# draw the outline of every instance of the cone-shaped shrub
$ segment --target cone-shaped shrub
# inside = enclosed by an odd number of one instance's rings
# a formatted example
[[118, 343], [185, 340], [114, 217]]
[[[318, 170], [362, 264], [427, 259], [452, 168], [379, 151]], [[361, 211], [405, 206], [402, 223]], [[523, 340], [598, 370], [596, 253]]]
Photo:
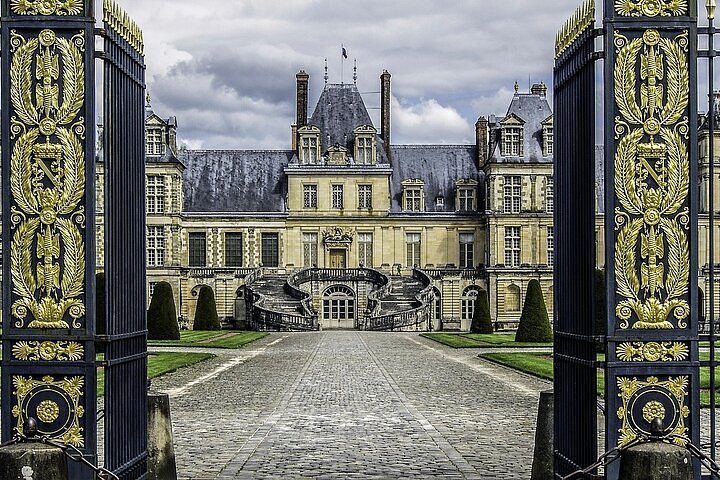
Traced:
[[148, 339], [153, 340], [179, 340], [180, 336], [174, 299], [171, 285], [166, 282], [159, 282], [154, 289], [147, 315]]
[[[105, 308], [106, 303], [105, 286], [105, 277], [104, 273], [96, 273], [96, 312], [95, 335], [106, 335], [106, 330]], [[96, 342], [96, 352], [101, 353], [105, 351], [105, 344], [102, 342]]]
[[216, 308], [213, 290], [209, 286], [204, 286], [200, 288], [194, 319], [193, 330], [219, 330], [221, 329]]
[[534, 279], [529, 282], [525, 301], [515, 339], [516, 342], [552, 342], [552, 332], [549, 321], [546, 307], [540, 284]]
[[484, 291], [480, 291], [477, 296], [474, 306], [473, 319], [470, 328], [470, 332], [473, 333], [489, 334], [494, 333], [494, 330], [491, 321], [487, 292]]

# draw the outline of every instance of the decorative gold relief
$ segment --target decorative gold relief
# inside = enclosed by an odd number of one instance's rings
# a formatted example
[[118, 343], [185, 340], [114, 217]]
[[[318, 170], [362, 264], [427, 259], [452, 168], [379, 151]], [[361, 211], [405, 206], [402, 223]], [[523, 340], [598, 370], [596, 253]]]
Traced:
[[[622, 421], [619, 436], [618, 445], [622, 446], [632, 441], [640, 435], [650, 435], [650, 423], [656, 418], [662, 419], [665, 434], [685, 436], [688, 431], [686, 420], [690, 414], [690, 409], [685, 403], [685, 399], [688, 395], [689, 377], [685, 376], [671, 377], [664, 381], [652, 376], [643, 381], [636, 378], [620, 377], [616, 378], [622, 403], [617, 412], [618, 418]], [[684, 442], [679, 439], [673, 439], [674, 443], [683, 446]]]
[[568, 20], [560, 31], [556, 34], [555, 52], [557, 58], [583, 33], [592, 26], [595, 20], [595, 0], [586, 0], [586, 2], [578, 8], [572, 18]]
[[615, 0], [615, 10], [618, 15], [623, 16], [631, 16], [635, 17], [642, 16], [652, 17], [661, 16], [679, 16], [688, 14], [688, 5], [687, 0]]
[[11, 8], [13, 13], [21, 15], [79, 15], [83, 13], [83, 0], [11, 0]]
[[616, 232], [615, 274], [618, 300], [615, 313], [620, 320], [620, 328], [649, 329], [686, 328], [690, 310], [686, 297], [689, 286], [689, 248], [688, 244], [689, 214], [688, 204], [689, 184], [689, 121], [686, 115], [689, 98], [689, 73], [687, 61], [688, 35], [687, 30], [673, 38], [665, 38], [657, 30], [647, 29], [641, 38], [629, 39], [616, 31], [614, 40], [617, 56], [614, 72], [615, 101], [620, 114], [615, 120], [615, 136], [618, 141], [615, 157]]
[[41, 342], [37, 341], [21, 341], [14, 344], [12, 348], [13, 357], [18, 360], [27, 361], [76, 361], [81, 360], [84, 356], [84, 348], [80, 343], [63, 341], [54, 342], [48, 341]]
[[83, 393], [84, 381], [83, 377], [65, 377], [60, 381], [51, 376], [46, 376], [41, 379], [21, 376], [13, 376], [13, 394], [17, 400], [12, 409], [12, 416], [17, 419], [16, 431], [21, 433], [26, 420], [30, 417], [40, 420], [38, 427], [39, 434], [64, 443], [78, 447], [84, 447], [83, 429], [80, 425], [85, 412], [84, 408], [80, 403]]
[[80, 33], [69, 39], [59, 37], [51, 30], [45, 29], [35, 38], [27, 38], [11, 30], [11, 50], [10, 93], [12, 106], [11, 125], [12, 148], [10, 177], [11, 191], [11, 228], [13, 232], [11, 250], [11, 274], [14, 298], [11, 311], [17, 328], [69, 328], [69, 318], [74, 328], [80, 328], [85, 309], [83, 301], [85, 268], [85, 247], [81, 231], [85, 226], [84, 208], [81, 204], [85, 191], [85, 163], [82, 142], [85, 137], [84, 117], [78, 116], [84, 105], [85, 81], [83, 54], [85, 47], [84, 35]]
[[617, 356], [620, 360], [629, 362], [633, 361], [638, 362], [647, 361], [652, 362], [661, 361], [666, 362], [687, 360], [689, 353], [689, 349], [688, 345], [677, 342], [626, 342], [618, 345], [616, 349]]
[[104, 0], [103, 7], [103, 20], [137, 51], [140, 55], [144, 55], [144, 44], [143, 33], [139, 26], [131, 19], [127, 13], [112, 0]]

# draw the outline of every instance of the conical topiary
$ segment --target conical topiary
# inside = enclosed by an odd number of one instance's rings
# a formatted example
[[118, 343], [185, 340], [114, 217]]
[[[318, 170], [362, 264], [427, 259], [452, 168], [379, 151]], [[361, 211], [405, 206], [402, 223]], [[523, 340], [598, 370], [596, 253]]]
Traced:
[[474, 307], [473, 317], [470, 329], [471, 334], [472, 333], [490, 334], [495, 332], [494, 331], [491, 320], [487, 292], [483, 291], [480, 291], [477, 296]]
[[180, 336], [174, 299], [171, 285], [166, 282], [159, 282], [154, 289], [150, 305], [147, 314], [148, 339], [153, 340], [179, 340]]
[[[105, 277], [104, 273], [96, 273], [96, 295], [95, 308], [96, 312], [95, 331], [95, 335], [106, 335], [106, 319], [105, 315], [106, 305], [105, 282]], [[105, 342], [96, 342], [95, 347], [97, 353], [103, 353], [105, 350]]]
[[199, 291], [193, 326], [193, 330], [219, 330], [221, 329], [216, 308], [213, 290], [207, 286], [202, 286]]
[[545, 303], [540, 284], [534, 279], [529, 282], [525, 301], [515, 339], [516, 342], [552, 342], [552, 332]]

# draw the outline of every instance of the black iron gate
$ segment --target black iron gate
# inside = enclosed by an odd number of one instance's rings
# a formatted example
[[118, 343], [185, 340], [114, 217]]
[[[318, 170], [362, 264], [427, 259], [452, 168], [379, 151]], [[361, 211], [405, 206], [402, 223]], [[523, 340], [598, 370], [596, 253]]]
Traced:
[[[105, 366], [105, 457], [108, 468], [120, 478], [135, 479], [146, 476], [146, 382], [144, 154], [144, 63], [141, 31], [119, 7], [109, 0], [103, 6], [104, 52], [95, 52], [94, 1], [26, 0], [2, 0], [2, 178], [3, 268], [2, 441], [21, 433], [31, 417], [37, 421], [38, 434], [50, 440], [79, 448], [90, 463], [97, 464], [96, 391], [96, 366]], [[105, 58], [103, 158], [105, 189], [106, 337], [95, 337], [96, 174], [95, 97], [95, 55]], [[70, 462], [70, 479], [91, 479], [96, 473], [78, 463]], [[105, 358], [98, 363], [95, 352], [96, 339], [107, 343]]]

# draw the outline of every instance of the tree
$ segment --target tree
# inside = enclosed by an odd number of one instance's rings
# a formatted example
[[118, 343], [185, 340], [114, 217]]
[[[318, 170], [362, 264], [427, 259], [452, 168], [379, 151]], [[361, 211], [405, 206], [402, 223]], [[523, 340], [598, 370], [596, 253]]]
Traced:
[[540, 283], [534, 279], [529, 282], [527, 290], [526, 297], [515, 339], [516, 342], [548, 342], [552, 341], [552, 332]]
[[176, 340], [180, 339], [180, 335], [172, 289], [171, 285], [166, 282], [159, 282], [155, 287], [152, 296], [151, 302], [147, 314], [148, 339], [153, 340]]
[[[106, 305], [105, 282], [105, 277], [104, 273], [96, 273], [96, 302], [95, 304], [96, 308], [95, 331], [95, 335], [106, 335], [106, 319], [105, 315]], [[96, 342], [95, 346], [96, 348], [96, 352], [101, 353], [105, 351], [105, 342]]]
[[221, 329], [216, 308], [213, 290], [207, 286], [202, 286], [199, 291], [193, 327], [193, 330], [219, 330]]
[[489, 334], [494, 333], [490, 315], [489, 300], [488, 302], [487, 292], [483, 291], [480, 291], [477, 296], [474, 306], [473, 319], [470, 328], [471, 333]]

